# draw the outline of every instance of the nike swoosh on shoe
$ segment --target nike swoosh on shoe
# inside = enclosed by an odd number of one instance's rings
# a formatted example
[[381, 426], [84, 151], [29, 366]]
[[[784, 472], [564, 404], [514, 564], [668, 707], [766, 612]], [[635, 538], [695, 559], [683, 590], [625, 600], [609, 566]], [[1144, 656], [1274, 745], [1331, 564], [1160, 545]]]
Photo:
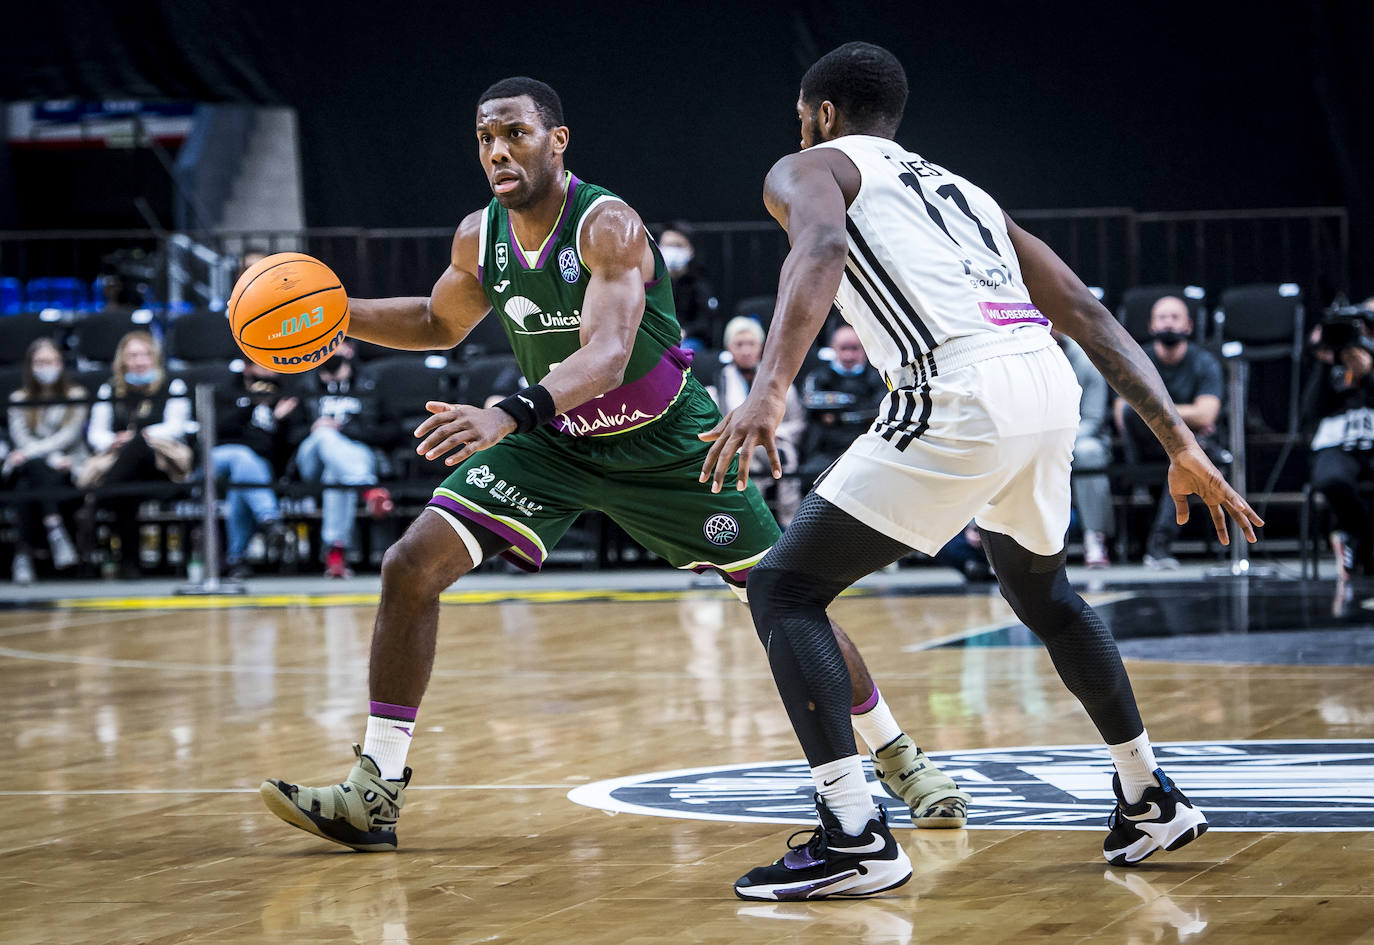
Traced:
[[886, 840], [880, 836], [875, 836], [871, 842], [863, 846], [855, 847], [841, 847], [828, 844], [827, 849], [833, 852], [845, 854], [856, 854], [876, 852], [883, 850], [886, 846]]

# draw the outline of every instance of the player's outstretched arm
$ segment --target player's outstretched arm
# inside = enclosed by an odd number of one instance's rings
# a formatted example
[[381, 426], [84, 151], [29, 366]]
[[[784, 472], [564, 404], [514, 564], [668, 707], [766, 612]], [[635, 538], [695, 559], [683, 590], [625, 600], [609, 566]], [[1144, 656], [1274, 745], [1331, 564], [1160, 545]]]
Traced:
[[638, 214], [625, 204], [613, 200], [593, 209], [584, 221], [578, 250], [590, 274], [581, 312], [580, 348], [552, 369], [540, 382], [552, 397], [556, 411], [561, 414], [621, 385], [645, 307], [645, 282], [652, 280], [652, 257], [645, 228]]
[[846, 202], [833, 162], [847, 159], [833, 151], [819, 150], [786, 156], [773, 167], [765, 181], [764, 198], [770, 213], [787, 231], [791, 247], [782, 267], [775, 312], [757, 373], [746, 400], [713, 429], [699, 436], [713, 444], [703, 464], [701, 482], [712, 481], [712, 492], [719, 492], [735, 454], [741, 455], [735, 488], [743, 490], [748, 482], [749, 457], [759, 445], [766, 450], [774, 479], [782, 477], [781, 465], [774, 434], [785, 413], [787, 391], [800, 370], [808, 350], [824, 322], [839, 289], [848, 250], [845, 228]]
[[487, 313], [491, 307], [477, 275], [479, 235], [483, 213], [477, 210], [462, 221], [453, 240], [450, 264], [440, 276], [429, 297], [374, 299], [350, 299], [350, 336], [387, 347], [408, 350], [444, 350], [458, 344]]
[[1170, 456], [1169, 490], [1175, 501], [1178, 523], [1186, 523], [1188, 516], [1187, 495], [1197, 494], [1209, 508], [1218, 537], [1224, 545], [1230, 542], [1225, 517], [1228, 512], [1241, 528], [1249, 542], [1257, 540], [1253, 528], [1264, 523], [1208, 459], [1174, 405], [1158, 373], [1145, 352], [1050, 247], [1015, 224], [1008, 216], [1005, 221], [1032, 301], [1058, 329], [1080, 344], [1103, 376], [1149, 426]]

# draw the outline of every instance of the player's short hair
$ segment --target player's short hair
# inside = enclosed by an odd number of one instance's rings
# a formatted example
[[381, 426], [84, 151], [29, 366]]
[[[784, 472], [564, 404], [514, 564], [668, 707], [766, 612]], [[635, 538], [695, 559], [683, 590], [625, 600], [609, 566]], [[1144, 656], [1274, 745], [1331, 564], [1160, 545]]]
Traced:
[[558, 93], [549, 85], [539, 80], [524, 76], [516, 76], [500, 80], [490, 86], [479, 98], [478, 107], [490, 100], [526, 96], [531, 98], [539, 116], [546, 128], [554, 128], [564, 124], [563, 108]]
[[901, 121], [908, 95], [908, 84], [904, 69], [894, 55], [885, 48], [869, 43], [855, 41], [847, 43], [828, 53], [811, 66], [801, 81], [801, 98], [808, 106], [817, 106], [824, 101], [831, 101], [853, 125], [878, 127], [894, 132]]

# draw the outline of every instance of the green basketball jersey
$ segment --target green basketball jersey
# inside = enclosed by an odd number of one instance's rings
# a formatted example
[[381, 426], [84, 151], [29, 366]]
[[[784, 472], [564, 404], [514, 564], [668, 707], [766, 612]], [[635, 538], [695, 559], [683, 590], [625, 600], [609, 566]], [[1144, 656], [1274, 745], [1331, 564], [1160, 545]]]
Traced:
[[[582, 181], [566, 171], [566, 199], [557, 222], [542, 246], [527, 251], [517, 241], [506, 210], [494, 198], [484, 212], [479, 249], [481, 284], [494, 309], [491, 316], [501, 319], [524, 377], [533, 384], [542, 380], [552, 368], [581, 347], [580, 332], [584, 298], [591, 273], [580, 257], [579, 243], [584, 217], [597, 205], [621, 199], [605, 189]], [[646, 303], [621, 386], [555, 418], [553, 428], [571, 436], [604, 436], [635, 429], [658, 419], [677, 399], [686, 383], [691, 354], [679, 346], [681, 334], [675, 315], [671, 286], [660, 252], [650, 240], [655, 263], [655, 280], [645, 285]]]

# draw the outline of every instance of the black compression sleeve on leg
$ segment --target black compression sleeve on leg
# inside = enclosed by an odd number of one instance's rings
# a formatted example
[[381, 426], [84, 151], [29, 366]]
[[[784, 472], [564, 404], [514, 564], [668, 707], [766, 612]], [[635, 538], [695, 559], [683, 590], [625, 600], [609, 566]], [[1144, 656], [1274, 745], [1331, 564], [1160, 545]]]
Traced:
[[1071, 588], [1064, 568], [1064, 552], [1054, 556], [1035, 555], [1007, 535], [983, 530], [983, 544], [1004, 595], [1016, 614], [1045, 644], [1056, 669], [1067, 688], [1079, 699], [1107, 744], [1120, 744], [1141, 735], [1143, 728], [1136, 701], [1116, 643], [1098, 614]]
[[840, 592], [863, 576], [905, 555], [911, 549], [858, 521], [812, 492], [806, 497], [781, 540], [748, 575], [748, 597], [757, 632], [766, 649], [775, 682], [811, 767], [856, 753], [850, 712], [851, 686], [848, 670], [825, 611], [829, 604]]

